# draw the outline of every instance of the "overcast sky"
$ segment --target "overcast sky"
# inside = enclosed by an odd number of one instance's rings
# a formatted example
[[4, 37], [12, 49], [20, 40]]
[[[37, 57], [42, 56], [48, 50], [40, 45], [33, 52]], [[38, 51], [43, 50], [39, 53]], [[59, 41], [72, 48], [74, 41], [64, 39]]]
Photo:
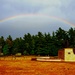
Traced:
[[[0, 36], [5, 36], [5, 37], [9, 35], [11, 35], [13, 37], [19, 37], [24, 35], [24, 33], [28, 33], [28, 32], [32, 34], [34, 34], [38, 32], [38, 31], [45, 32], [51, 32], [58, 29], [58, 27], [60, 27], [67, 30], [68, 29], [73, 25], [69, 25], [64, 22], [61, 20], [59, 19], [63, 19], [71, 23], [75, 24], [75, 0], [0, 0]], [[1, 22], [2, 20], [6, 19], [9, 18], [8, 20]], [[18, 16], [14, 18], [10, 18], [8, 17], [13, 17], [14, 16]], [[50, 17], [52, 16], [57, 18], [58, 19], [52, 18]]]

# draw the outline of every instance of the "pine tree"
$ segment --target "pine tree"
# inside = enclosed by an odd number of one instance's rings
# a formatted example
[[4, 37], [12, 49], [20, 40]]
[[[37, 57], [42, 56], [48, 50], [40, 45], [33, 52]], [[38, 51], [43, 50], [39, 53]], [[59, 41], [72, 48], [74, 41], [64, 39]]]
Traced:
[[8, 55], [9, 53], [9, 49], [7, 43], [3, 48], [3, 53], [4, 55]]

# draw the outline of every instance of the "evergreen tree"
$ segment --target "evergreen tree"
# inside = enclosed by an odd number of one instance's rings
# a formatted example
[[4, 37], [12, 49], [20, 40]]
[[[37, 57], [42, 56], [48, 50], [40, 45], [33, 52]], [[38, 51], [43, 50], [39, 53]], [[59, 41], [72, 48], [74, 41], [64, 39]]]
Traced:
[[52, 35], [49, 34], [51, 33], [47, 33], [43, 34], [42, 32], [38, 32], [38, 34], [36, 35], [32, 35], [29, 33], [25, 34], [23, 38], [19, 37], [21, 38], [17, 38], [13, 40], [11, 36], [9, 35], [5, 41], [3, 36], [1, 37], [0, 38], [0, 47], [3, 49], [1, 50], [0, 51], [1, 52], [5, 53], [3, 54], [5, 55], [12, 54], [21, 53], [25, 55], [47, 55], [54, 56], [58, 54], [58, 50], [65, 47], [73, 47], [74, 49], [75, 45], [75, 29], [71, 28], [70, 27], [69, 31], [66, 31], [61, 28], [60, 27], [57, 31], [52, 33]]
[[9, 49], [7, 43], [3, 48], [3, 54], [5, 55], [9, 55]]
[[19, 45], [20, 41], [19, 43], [19, 38], [15, 38], [17, 39], [13, 40], [13, 45], [12, 50], [12, 54], [16, 54], [16, 53], [20, 52]]
[[2, 48], [4, 47], [5, 43], [4, 37], [2, 35], [0, 38], [0, 53], [3, 52]]
[[56, 36], [58, 40], [59, 45], [60, 43], [61, 48], [65, 47], [69, 47], [68, 41], [69, 43], [68, 39], [69, 41], [67, 31], [64, 30], [60, 28], [56, 31]]
[[75, 47], [75, 29], [71, 28], [70, 28], [68, 32], [69, 41], [70, 47]]

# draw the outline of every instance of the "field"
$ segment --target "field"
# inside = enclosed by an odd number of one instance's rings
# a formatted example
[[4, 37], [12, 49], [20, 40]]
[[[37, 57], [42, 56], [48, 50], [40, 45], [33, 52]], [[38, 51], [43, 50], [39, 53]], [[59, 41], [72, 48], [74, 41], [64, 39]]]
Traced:
[[19, 57], [15, 58], [9, 57], [0, 57], [0, 75], [75, 75], [75, 65], [74, 61], [73, 63], [70, 63], [66, 62], [68, 63], [62, 62], [45, 62], [31, 61], [31, 58], [35, 56], [26, 56], [24, 57]]

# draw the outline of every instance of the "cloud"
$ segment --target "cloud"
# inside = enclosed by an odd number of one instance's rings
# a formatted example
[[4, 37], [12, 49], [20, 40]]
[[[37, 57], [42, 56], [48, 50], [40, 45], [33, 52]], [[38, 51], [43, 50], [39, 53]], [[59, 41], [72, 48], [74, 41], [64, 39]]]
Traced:
[[29, 16], [30, 15], [27, 16], [17, 17], [13, 19], [12, 18], [6, 21], [0, 23], [0, 36], [5, 36], [6, 38], [9, 34], [10, 35], [14, 38], [19, 37], [24, 37], [22, 36], [26, 33], [37, 34], [38, 31], [41, 31], [42, 33], [46, 33], [44, 32], [49, 33], [47, 32], [53, 33], [51, 32], [55, 31], [60, 27], [66, 30], [68, 30], [71, 26], [65, 23], [61, 20], [62, 21], [55, 19], [51, 18], [47, 16], [41, 15], [33, 15]]
[[62, 11], [61, 6], [63, 8], [64, 7], [68, 7], [68, 6], [72, 0], [67, 0], [69, 1], [63, 0], [0, 0], [0, 7], [1, 13], [0, 11], [1, 18], [4, 17], [2, 18], [15, 15], [19, 14], [32, 13], [39, 13], [51, 15], [58, 16], [64, 18], [66, 18], [66, 16], [63, 12], [65, 11]]
[[[40, 14], [49, 16], [53, 16], [68, 20], [69, 21], [73, 23], [75, 23], [75, 9], [74, 11], [75, 7], [75, 0], [0, 0], [0, 20], [13, 16], [19, 15], [22, 14]], [[71, 26], [67, 25], [67, 26], [63, 23], [50, 18], [43, 16], [45, 17], [41, 16], [43, 17], [39, 16], [26, 16], [28, 17], [23, 16], [25, 17], [20, 18], [22, 17], [19, 18], [19, 16], [17, 19], [9, 21], [7, 21], [4, 23], [0, 23], [0, 34], [3, 35], [1, 34], [5, 35], [12, 34], [16, 36], [17, 34], [17, 36], [22, 35], [23, 35], [25, 31], [25, 33], [29, 32], [33, 33], [39, 31], [46, 32], [50, 32], [48, 31], [53, 32], [51, 31], [58, 29], [56, 28], [61, 27], [65, 29], [67, 29]]]
[[62, 1], [62, 5], [64, 6], [61, 7], [63, 14], [67, 15], [66, 16], [66, 19], [71, 22], [75, 24], [75, 19], [74, 14], [75, 16], [75, 9], [74, 11], [75, 6], [74, 2], [75, 4], [75, 0], [68, 0], [68, 3], [67, 0], [65, 0], [63, 3], [63, 0]]

